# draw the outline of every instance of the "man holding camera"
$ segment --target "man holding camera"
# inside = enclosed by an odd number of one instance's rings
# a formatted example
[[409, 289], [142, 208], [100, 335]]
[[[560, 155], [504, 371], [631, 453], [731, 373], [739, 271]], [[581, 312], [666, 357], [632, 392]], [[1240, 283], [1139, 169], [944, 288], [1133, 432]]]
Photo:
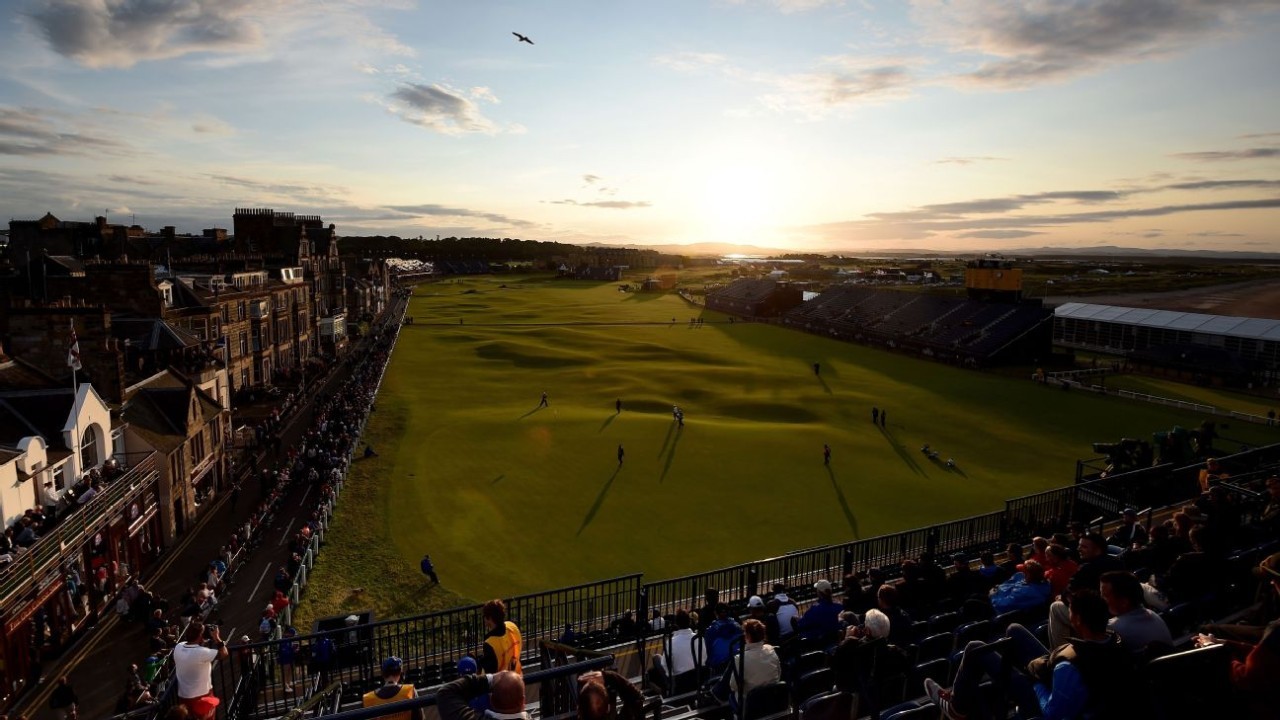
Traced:
[[184, 636], [184, 641], [176, 646], [172, 652], [180, 702], [188, 708], [192, 717], [201, 720], [212, 716], [217, 704], [212, 697], [212, 668], [214, 660], [228, 658], [227, 642], [221, 639], [219, 628], [215, 625], [209, 626], [208, 640], [214, 645], [208, 648], [205, 644], [205, 625], [197, 621], [190, 624]]

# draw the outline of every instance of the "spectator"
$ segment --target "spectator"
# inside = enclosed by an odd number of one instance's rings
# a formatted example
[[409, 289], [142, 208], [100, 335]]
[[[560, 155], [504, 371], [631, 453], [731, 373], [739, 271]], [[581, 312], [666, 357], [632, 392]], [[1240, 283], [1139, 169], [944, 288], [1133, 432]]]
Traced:
[[719, 593], [717, 589], [713, 588], [707, 588], [704, 594], [705, 604], [698, 610], [696, 627], [699, 633], [704, 632], [714, 620], [716, 615], [715, 611], [716, 607], [719, 603]]
[[[1257, 643], [1253, 643], [1217, 638], [1211, 635], [1199, 635], [1194, 639], [1198, 647], [1219, 643], [1228, 645], [1244, 659], [1234, 659], [1231, 668], [1231, 683], [1234, 688], [1244, 694], [1250, 713], [1249, 717], [1261, 720], [1275, 718], [1276, 709], [1280, 704], [1280, 619], [1267, 625]], [[1280, 593], [1280, 553], [1267, 556], [1254, 572], [1266, 579], [1272, 593]]]
[[218, 626], [213, 626], [209, 632], [209, 639], [215, 647], [205, 647], [205, 626], [198, 622], [191, 622], [184, 636], [184, 641], [176, 646], [173, 651], [175, 675], [177, 679], [179, 701], [188, 707], [194, 718], [203, 718], [210, 712], [207, 703], [200, 703], [202, 699], [212, 695], [212, 666], [215, 659], [226, 659], [229, 655], [226, 642], [221, 639]]
[[662, 632], [666, 626], [666, 621], [659, 609], [656, 608], [652, 610], [652, 615], [649, 624], [649, 630], [652, 632]]
[[[1116, 636], [1106, 630], [1108, 615], [1105, 603], [1096, 594], [1082, 593], [1073, 600], [1070, 615], [1075, 638], [1050, 652], [1024, 627], [1015, 623], [1005, 633], [1012, 642], [1009, 661], [1016, 668], [1026, 667], [1030, 676], [1015, 673], [1011, 689], [1020, 707], [1037, 709], [1046, 720], [1065, 720], [1069, 718], [1094, 717], [1098, 711], [1105, 710], [1108, 717], [1139, 717], [1135, 714], [1126, 714], [1133, 692], [1126, 684], [1130, 674], [1130, 663]], [[999, 678], [1003, 659], [978, 641], [972, 641], [963, 651], [953, 687], [946, 691], [934, 680], [925, 679], [925, 693], [941, 710], [944, 718], [955, 720], [973, 713], [979, 708], [979, 683], [985, 672]]]
[[778, 623], [780, 641], [790, 637], [794, 632], [794, 621], [798, 614], [798, 609], [795, 603], [787, 596], [785, 584], [777, 583], [773, 587], [773, 602], [777, 603], [775, 611]]
[[1048, 603], [1051, 596], [1050, 584], [1044, 578], [1044, 567], [1036, 560], [1027, 560], [1023, 565], [1023, 571], [1015, 574], [1011, 579], [993, 589], [990, 596], [992, 607], [998, 614], [1017, 610], [1031, 610], [1043, 607]]
[[771, 645], [777, 645], [780, 636], [777, 617], [775, 613], [770, 613], [763, 599], [757, 595], [753, 595], [748, 601], [747, 606], [750, 617], [764, 624], [766, 631], [766, 641]]
[[487, 631], [483, 651], [482, 666], [486, 673], [496, 673], [500, 671], [511, 671], [522, 676], [521, 654], [522, 637], [519, 629], [514, 622], [506, 620], [506, 606], [500, 599], [495, 599], [483, 604], [482, 615]]
[[[744, 697], [757, 687], [778, 682], [781, 678], [781, 663], [773, 647], [765, 642], [766, 631], [763, 623], [757, 620], [751, 619], [742, 624], [746, 642], [741, 662], [740, 672], [742, 679], [741, 695]], [[739, 694], [738, 672], [731, 670], [727, 672], [731, 703], [735, 708]]]
[[980, 553], [980, 565], [976, 573], [976, 583], [979, 593], [984, 594], [1008, 578], [1003, 573], [1003, 569], [996, 563], [994, 553], [987, 551]]
[[[400, 684], [404, 665], [399, 657], [392, 656], [383, 660], [381, 668], [383, 685], [376, 690], [365, 693], [362, 697], [362, 704], [365, 708], [409, 700], [417, 697], [415, 687], [411, 684]], [[424, 716], [422, 708], [416, 708], [409, 711], [387, 715], [384, 720], [423, 720]]]
[[1112, 571], [1103, 575], [1100, 581], [1100, 592], [1112, 616], [1107, 628], [1118, 635], [1124, 648], [1131, 653], [1138, 653], [1145, 650], [1154, 642], [1171, 649], [1173, 645], [1171, 634], [1164, 620], [1143, 605], [1143, 589], [1138, 579], [1130, 573], [1123, 571]]
[[878, 609], [883, 612], [890, 622], [890, 627], [888, 639], [891, 644], [904, 647], [912, 643], [912, 618], [900, 607], [898, 590], [896, 586], [888, 584], [883, 584], [878, 592], [877, 597]]
[[875, 656], [879, 649], [887, 645], [891, 626], [888, 616], [879, 610], [872, 608], [866, 614], [862, 626], [852, 626], [847, 629], [844, 638], [834, 651], [831, 662], [837, 689], [849, 692], [858, 692], [864, 685], [865, 681], [869, 679], [874, 666]]
[[1122, 513], [1122, 524], [1107, 540], [1108, 544], [1123, 551], [1139, 548], [1146, 545], [1148, 541], [1148, 534], [1146, 528], [1139, 523], [1137, 513], [1133, 508], [1123, 508]]
[[1019, 571], [1019, 566], [1024, 562], [1023, 549], [1021, 545], [1017, 543], [1009, 543], [1006, 547], [1006, 557], [1005, 561], [999, 564], [1001, 577], [995, 584], [997, 585], [1011, 578], [1015, 573]]
[[50, 706], [57, 720], [74, 720], [77, 716], [79, 700], [67, 676], [63, 675], [59, 678], [50, 698]]
[[968, 559], [962, 554], [957, 554], [952, 557], [952, 573], [945, 578], [946, 595], [954, 604], [959, 604], [981, 591], [979, 587], [979, 579], [976, 573], [971, 570]]
[[716, 618], [703, 633], [703, 638], [706, 648], [707, 666], [714, 672], [719, 671], [729, 660], [732, 654], [733, 641], [741, 636], [742, 631], [736, 619], [730, 616], [728, 607], [725, 603], [721, 603], [716, 606], [715, 611]]
[[[579, 687], [577, 717], [581, 720], [606, 720], [612, 718], [619, 720], [641, 720], [644, 716], [644, 695], [624, 677], [616, 672], [610, 670], [585, 673], [579, 677]], [[620, 699], [622, 708], [617, 707]]]
[[1197, 600], [1219, 588], [1221, 576], [1219, 563], [1203, 551], [1202, 545], [1204, 529], [1198, 526], [1190, 530], [1189, 537], [1192, 550], [1181, 555], [1174, 561], [1158, 584], [1161, 591], [1165, 592], [1170, 602], [1175, 603]]
[[802, 617], [792, 622], [803, 640], [818, 641], [834, 635], [840, 630], [840, 615], [843, 607], [833, 601], [833, 590], [830, 581], [822, 579], [815, 583], [814, 588], [818, 595], [816, 602], [809, 606]]
[[1061, 595], [1067, 588], [1070, 580], [1080, 567], [1071, 557], [1067, 549], [1061, 545], [1051, 543], [1046, 553], [1047, 563], [1045, 575], [1051, 586], [1051, 595], [1055, 597]]
[[1043, 565], [1047, 562], [1047, 549], [1051, 542], [1045, 537], [1038, 536], [1033, 538], [1032, 543], [1032, 550], [1031, 555], [1026, 559], [1035, 561]]
[[[1106, 541], [1099, 534], [1090, 534], [1081, 537], [1078, 543], [1081, 559], [1080, 567], [1072, 577], [1068, 585], [1069, 592], [1074, 593], [1082, 590], [1091, 593], [1098, 593], [1100, 577], [1107, 572], [1124, 570], [1123, 563], [1116, 558], [1106, 554]], [[1068, 608], [1065, 602], [1059, 598], [1050, 607], [1049, 620], [1050, 644], [1056, 647], [1064, 644], [1068, 641], [1071, 628]]]
[[[519, 674], [508, 670], [492, 674], [461, 677], [443, 686], [437, 694], [437, 705], [441, 720], [485, 720], [496, 714], [503, 720], [530, 720], [525, 710], [525, 690], [523, 680]], [[478, 712], [469, 706], [470, 700], [488, 693], [491, 711], [487, 713]]]

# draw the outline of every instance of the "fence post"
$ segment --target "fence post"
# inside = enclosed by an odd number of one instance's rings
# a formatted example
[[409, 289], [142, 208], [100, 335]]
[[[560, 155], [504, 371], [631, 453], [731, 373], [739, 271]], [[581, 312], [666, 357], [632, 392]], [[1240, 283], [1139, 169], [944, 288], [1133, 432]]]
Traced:
[[847, 576], [853, 573], [853, 562], [854, 562], [852, 549], [849, 545], [844, 550], [842, 562], [842, 576]]

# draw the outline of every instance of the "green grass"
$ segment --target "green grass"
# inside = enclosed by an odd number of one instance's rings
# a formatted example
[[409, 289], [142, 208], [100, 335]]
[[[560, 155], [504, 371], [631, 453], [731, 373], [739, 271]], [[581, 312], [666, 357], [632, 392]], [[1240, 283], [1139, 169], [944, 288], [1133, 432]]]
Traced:
[[1122, 389], [1155, 396], [1213, 406], [1223, 410], [1239, 411], [1265, 417], [1268, 410], [1280, 408], [1280, 400], [1270, 400], [1258, 396], [1217, 388], [1196, 386], [1165, 379], [1134, 375], [1111, 375], [1106, 377], [1106, 386], [1110, 388]]
[[[1071, 483], [1076, 459], [1090, 455], [1089, 443], [1200, 423], [1201, 418], [1158, 406], [1042, 387], [1030, 382], [964, 370], [762, 324], [734, 323], [669, 295], [621, 294], [613, 286], [502, 277], [419, 286], [386, 377], [367, 435], [381, 456], [357, 464], [302, 612], [308, 617], [374, 606], [381, 616], [428, 610], [461, 601], [544, 590], [636, 571], [655, 579], [720, 567], [805, 547], [863, 538], [1002, 508], [1004, 499]], [[422, 553], [431, 552], [446, 589], [426, 588], [416, 569]], [[958, 462], [957, 472], [930, 461], [918, 449], [925, 442]], [[888, 427], [881, 431], [869, 422], [872, 405], [889, 409]], [[672, 421], [672, 404], [686, 409], [686, 426], [679, 431]], [[824, 442], [834, 449], [830, 469], [821, 463]], [[700, 330], [687, 327], [693, 314], [708, 319]], [[619, 469], [615, 448], [623, 443], [627, 460]], [[550, 408], [536, 408], [543, 390], [550, 394]], [[616, 397], [625, 401], [621, 415], [613, 412]]]

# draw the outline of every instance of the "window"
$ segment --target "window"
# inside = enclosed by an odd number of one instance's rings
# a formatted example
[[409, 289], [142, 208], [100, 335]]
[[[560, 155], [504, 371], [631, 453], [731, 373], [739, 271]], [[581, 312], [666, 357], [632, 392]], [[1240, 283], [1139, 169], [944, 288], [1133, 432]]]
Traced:
[[248, 354], [248, 334], [242, 331], [239, 336], [239, 356], [243, 357]]
[[91, 468], [97, 466], [97, 432], [91, 427], [84, 430], [81, 434], [80, 459], [82, 471], [86, 471]]
[[54, 470], [54, 476], [55, 490], [59, 492], [66, 489], [69, 485], [68, 478], [70, 471], [70, 463], [65, 463]]
[[229, 307], [225, 304], [220, 307], [221, 320], [223, 324], [227, 324], [229, 321]]
[[243, 321], [246, 317], [246, 304], [243, 300], [238, 303], [238, 319]]

